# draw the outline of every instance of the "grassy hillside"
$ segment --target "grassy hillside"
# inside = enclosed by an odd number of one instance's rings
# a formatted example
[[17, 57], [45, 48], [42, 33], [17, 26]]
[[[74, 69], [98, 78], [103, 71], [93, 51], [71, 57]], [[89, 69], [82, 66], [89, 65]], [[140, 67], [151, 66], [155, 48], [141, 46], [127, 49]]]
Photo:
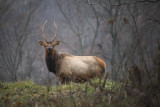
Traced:
[[[82, 83], [75, 83], [71, 82], [70, 84], [66, 84], [57, 86], [41, 86], [36, 84], [32, 81], [31, 80], [27, 81], [21, 81], [13, 83], [4, 82], [0, 82], [0, 106], [5, 106], [9, 107], [16, 106], [53, 106], [68, 107], [75, 106], [79, 107], [84, 106], [100, 106], [109, 105], [110, 101], [110, 96], [102, 92], [102, 88], [100, 88], [98, 79], [95, 79], [90, 82]], [[113, 82], [111, 82], [107, 81], [104, 89], [112, 92], [117, 92], [118, 88], [119, 86], [120, 88], [120, 84]]]
[[[73, 83], [56, 86], [43, 86], [35, 84], [32, 80], [15, 82], [13, 83], [4, 82], [0, 82], [0, 107], [46, 107], [44, 106], [51, 107], [102, 107], [106, 106], [113, 107], [144, 107], [152, 105], [151, 101], [154, 101], [154, 105], [159, 105], [159, 103], [158, 99], [160, 98], [160, 94], [157, 88], [155, 87], [147, 87], [140, 91], [138, 88], [134, 88], [129, 81], [121, 83], [114, 82], [109, 80], [104, 84], [103, 80], [100, 84], [99, 79], [95, 79], [90, 82], [82, 83]], [[152, 96], [155, 95], [157, 96]]]

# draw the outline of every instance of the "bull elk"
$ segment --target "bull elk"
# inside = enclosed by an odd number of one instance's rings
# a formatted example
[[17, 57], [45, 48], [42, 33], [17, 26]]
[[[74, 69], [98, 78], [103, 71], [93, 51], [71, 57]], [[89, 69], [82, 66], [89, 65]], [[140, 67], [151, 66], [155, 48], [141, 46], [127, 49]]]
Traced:
[[57, 34], [58, 30], [56, 24], [54, 23], [55, 28], [56, 26], [56, 32], [54, 36], [52, 41], [48, 42], [45, 36], [44, 31], [45, 24], [48, 22], [46, 20], [42, 27], [42, 34], [45, 41], [46, 42], [40, 41], [39, 40], [39, 44], [45, 48], [45, 58], [47, 67], [49, 71], [49, 72], [53, 72], [56, 76], [58, 80], [62, 83], [71, 81], [71, 80], [75, 82], [84, 82], [91, 78], [97, 77], [102, 78], [105, 72], [106, 63], [101, 59], [95, 56], [76, 56], [68, 54], [60, 53], [57, 52], [55, 48], [57, 46], [60, 44], [60, 41], [55, 41]]

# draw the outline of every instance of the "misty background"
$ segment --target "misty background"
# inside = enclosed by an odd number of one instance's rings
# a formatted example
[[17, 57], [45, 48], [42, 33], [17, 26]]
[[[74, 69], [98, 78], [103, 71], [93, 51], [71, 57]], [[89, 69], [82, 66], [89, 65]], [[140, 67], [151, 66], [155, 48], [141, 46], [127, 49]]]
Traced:
[[143, 81], [149, 80], [150, 81], [154, 81], [158, 74], [156, 64], [157, 54], [159, 54], [158, 47], [160, 48], [160, 0], [85, 0], [17, 0], [0, 0], [0, 81], [16, 81], [32, 79], [34, 81], [39, 84], [53, 84], [56, 82], [56, 78], [53, 73], [50, 73], [47, 68], [45, 62], [45, 49], [39, 45], [38, 40], [44, 40], [41, 32], [41, 28], [44, 22], [47, 21], [44, 32], [48, 41], [52, 40], [56, 30], [54, 26], [54, 21], [58, 27], [58, 31], [57, 40], [61, 41], [60, 45], [55, 48], [59, 52], [76, 55], [97, 56], [103, 59], [107, 63], [106, 71], [109, 75], [110, 79], [121, 81], [128, 76], [129, 70], [136, 66], [141, 70], [144, 76]]

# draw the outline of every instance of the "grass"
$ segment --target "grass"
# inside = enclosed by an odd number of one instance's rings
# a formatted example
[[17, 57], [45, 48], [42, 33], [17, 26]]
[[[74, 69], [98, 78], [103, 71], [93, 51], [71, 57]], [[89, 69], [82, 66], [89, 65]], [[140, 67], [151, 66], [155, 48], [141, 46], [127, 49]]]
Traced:
[[[8, 106], [6, 107], [28, 106], [32, 107], [36, 106], [41, 107], [45, 106], [58, 107], [71, 107], [94, 106], [98, 106], [96, 107], [102, 106], [106, 106], [110, 104], [111, 99], [110, 95], [103, 91], [102, 92], [99, 85], [99, 81], [100, 80], [96, 79], [91, 81], [92, 85], [91, 86], [89, 82], [83, 83], [75, 83], [71, 82], [70, 84], [66, 84], [57, 86], [44, 86], [38, 85], [31, 80], [25, 81], [20, 81], [12, 83], [4, 82], [0, 82], [0, 106], [4, 107]], [[107, 81], [104, 89], [108, 91], [108, 93], [112, 92], [113, 93], [118, 91], [120, 86], [120, 83], [116, 83], [111, 81]]]
[[72, 82], [68, 84], [59, 85], [55, 86], [47, 86], [39, 85], [35, 83], [31, 80], [25, 81], [20, 81], [12, 83], [4, 82], [0, 82], [0, 107], [54, 107], [102, 107], [106, 106], [113, 107], [142, 107], [159, 105], [160, 93], [159, 88], [155, 85], [144, 87], [140, 90], [137, 88], [133, 87], [133, 86], [130, 81], [125, 82], [121, 83], [107, 80], [103, 88], [103, 85], [104, 81], [99, 82], [99, 79], [94, 79], [89, 82], [81, 83], [74, 83]]
[[[140, 90], [137, 90], [139, 89], [133, 87], [130, 81], [127, 82], [127, 86], [125, 82], [121, 83], [116, 82], [107, 80], [104, 87], [103, 86], [103, 81], [102, 80], [100, 85], [99, 79], [94, 79], [89, 82], [81, 83], [74, 83], [72, 82], [68, 84], [66, 84], [55, 86], [47, 86], [39, 85], [35, 83], [31, 80], [25, 81], [20, 81], [12, 83], [4, 82], [0, 82], [0, 107], [53, 107], [102, 107], [106, 106], [113, 107], [142, 107], [159, 105], [159, 101], [160, 95], [158, 90], [159, 90], [156, 86], [154, 87], [149, 88], [149, 86]], [[154, 101], [154, 103], [151, 102]]]

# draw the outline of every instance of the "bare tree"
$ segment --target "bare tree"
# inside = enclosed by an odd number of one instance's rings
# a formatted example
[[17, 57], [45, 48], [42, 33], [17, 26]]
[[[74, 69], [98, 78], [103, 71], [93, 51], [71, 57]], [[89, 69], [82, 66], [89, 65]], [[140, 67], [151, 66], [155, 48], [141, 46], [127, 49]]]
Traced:
[[[18, 1], [11, 0], [13, 1], [5, 0], [7, 1], [3, 1], [1, 7], [2, 9], [0, 21], [1, 23], [0, 29], [1, 27], [0, 36], [0, 56], [1, 62], [0, 67], [2, 68], [0, 72], [2, 76], [1, 79], [2, 80], [16, 81], [18, 78], [18, 71], [21, 72], [22, 70], [22, 63], [24, 63], [24, 58], [23, 58], [25, 54], [24, 52], [25, 48], [26, 50], [25, 43], [30, 33], [29, 30], [29, 24], [32, 15], [39, 5], [40, 5], [41, 1], [37, 2], [28, 1], [24, 2], [20, 1], [16, 0]], [[21, 8], [21, 10], [18, 9]], [[4, 20], [5, 18], [5, 22]]]
[[[79, 47], [78, 50], [80, 50], [81, 55], [86, 54], [87, 52], [83, 49], [87, 48], [88, 51], [88, 54], [93, 54], [93, 52], [95, 44], [96, 39], [98, 35], [99, 25], [100, 27], [100, 21], [97, 10], [92, 5], [88, 6], [87, 4], [86, 8], [90, 11], [89, 12], [93, 13], [94, 16], [95, 17], [91, 19], [96, 21], [90, 21], [91, 18], [87, 17], [86, 14], [88, 13], [84, 12], [83, 8], [85, 5], [85, 3], [81, 1], [75, 0], [77, 1], [73, 1], [71, 0], [67, 2], [68, 4], [72, 2], [74, 5], [74, 7], [70, 6], [66, 7], [68, 8], [68, 11], [64, 10], [63, 8], [64, 2], [56, 0], [56, 2], [60, 10], [66, 21], [66, 22], [69, 26], [74, 35], [78, 38], [79, 43]], [[91, 42], [86, 43], [87, 39], [87, 38], [91, 38]], [[86, 29], [90, 28], [92, 29], [92, 33], [89, 33], [91, 32]], [[71, 17], [74, 16], [76, 17]], [[88, 47], [89, 45], [89, 50]], [[83, 52], [85, 51], [85, 53]], [[75, 11], [72, 11], [73, 10]], [[78, 52], [79, 54], [79, 51]]]
[[[105, 59], [110, 61], [111, 68], [112, 74], [112, 78], [115, 79], [121, 77], [127, 73], [124, 68], [126, 63], [130, 65], [138, 64], [139, 65], [143, 65], [143, 66], [148, 74], [147, 74], [150, 79], [150, 75], [148, 72], [150, 64], [151, 65], [150, 61], [146, 61], [150, 59], [148, 55], [150, 54], [142, 47], [150, 47], [144, 42], [149, 40], [145, 39], [144, 38], [143, 33], [147, 38], [151, 38], [151, 36], [145, 34], [145, 32], [143, 32], [139, 29], [142, 29], [141, 26], [145, 26], [143, 27], [146, 28], [148, 27], [146, 26], [148, 22], [147, 20], [151, 20], [155, 22], [159, 22], [157, 18], [149, 18], [145, 21], [144, 17], [148, 16], [150, 16], [144, 13], [146, 10], [147, 14], [149, 13], [146, 8], [149, 7], [153, 10], [154, 8], [158, 9], [157, 4], [160, 0], [153, 1], [143, 0], [145, 1], [141, 1], [135, 0], [137, 1], [130, 0], [126, 2], [125, 0], [120, 0], [116, 1], [112, 0], [97, 0], [99, 1], [92, 0], [88, 0], [88, 4], [92, 5], [94, 7], [99, 6], [103, 8], [104, 9], [104, 13], [101, 17], [102, 20], [103, 18], [103, 22], [106, 23], [106, 18], [107, 20], [107, 24], [103, 27], [106, 35], [111, 37], [111, 48], [112, 46], [111, 52], [112, 53], [108, 54], [112, 56], [107, 56], [106, 49], [103, 44], [105, 43], [98, 44], [99, 47], [101, 52], [101, 54]], [[152, 36], [152, 38], [157, 38], [156, 36]], [[140, 25], [139, 24], [143, 22], [143, 23], [144, 24]], [[156, 7], [152, 8], [153, 6], [152, 5]], [[151, 33], [153, 30], [149, 32]], [[155, 27], [154, 27], [154, 28], [158, 29]], [[156, 48], [151, 48], [154, 49]]]

